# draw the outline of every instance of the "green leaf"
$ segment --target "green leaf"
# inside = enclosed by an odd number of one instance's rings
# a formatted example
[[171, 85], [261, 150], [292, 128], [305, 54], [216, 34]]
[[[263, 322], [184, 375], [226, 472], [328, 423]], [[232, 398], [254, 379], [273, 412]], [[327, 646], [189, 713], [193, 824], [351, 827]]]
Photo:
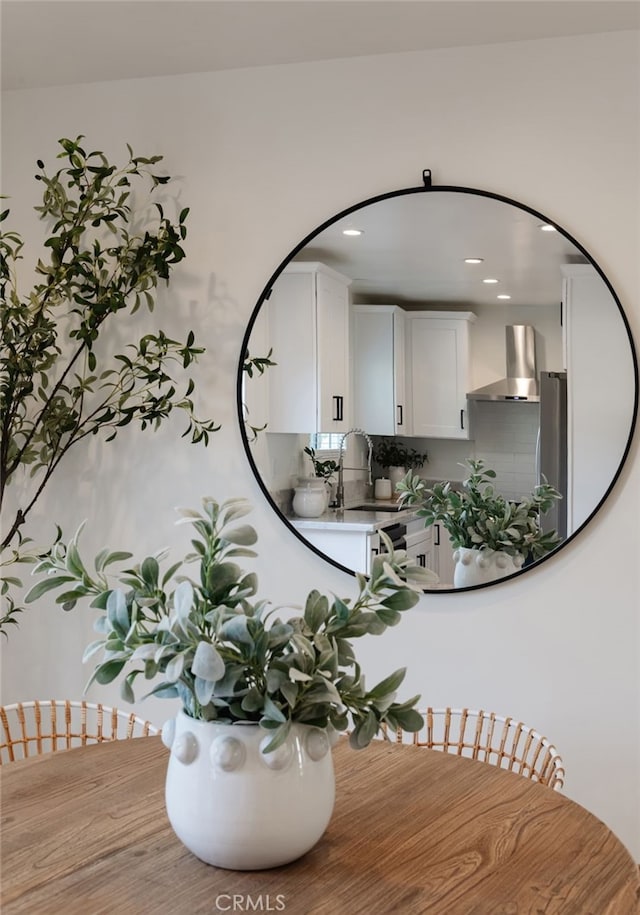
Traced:
[[182, 676], [185, 660], [185, 652], [181, 652], [173, 657], [168, 663], [164, 671], [168, 681], [174, 683]]
[[197, 701], [202, 706], [208, 705], [211, 700], [213, 694], [214, 684], [211, 680], [206, 679], [196, 676], [194, 682], [194, 688]]
[[223, 678], [225, 671], [225, 665], [223, 660], [216, 648], [210, 642], [204, 641], [200, 641], [197, 646], [193, 661], [191, 665], [191, 671], [195, 677], [212, 683]]
[[[272, 738], [265, 746], [262, 750], [262, 753], [267, 754], [278, 748], [280, 746], [285, 742], [290, 732], [291, 726], [291, 721], [287, 721], [284, 723], [276, 726], [275, 732]], [[261, 721], [261, 727], [268, 727], [268, 724]]]
[[114, 590], [109, 595], [107, 602], [107, 615], [109, 622], [114, 629], [124, 636], [127, 633], [130, 623], [129, 615], [124, 594], [119, 590]]
[[157, 587], [159, 574], [159, 566], [157, 560], [153, 557], [146, 557], [142, 563], [141, 568], [142, 577], [147, 585], [154, 590]]
[[424, 717], [416, 709], [394, 709], [392, 715], [388, 715], [390, 722], [393, 717], [394, 727], [398, 727], [403, 730], [411, 733], [420, 731], [424, 727], [425, 723]]
[[247, 617], [243, 615], [238, 615], [233, 617], [224, 623], [220, 630], [220, 637], [224, 640], [228, 640], [237, 643], [253, 646], [254, 640], [249, 631]]
[[24, 598], [25, 603], [31, 603], [37, 600], [47, 592], [56, 588], [65, 583], [71, 582], [77, 580], [72, 576], [54, 576], [43, 580], [39, 582], [30, 589]]
[[112, 682], [120, 673], [125, 665], [125, 661], [119, 661], [113, 660], [100, 665], [96, 670], [94, 679], [102, 685], [106, 685]]
[[349, 740], [351, 747], [355, 749], [361, 749], [367, 746], [376, 735], [378, 728], [378, 722], [374, 713], [369, 710], [363, 717], [359, 718], [354, 729], [351, 734]]
[[272, 722], [283, 723], [287, 720], [283, 713], [267, 695], [264, 704], [264, 716], [261, 721], [261, 725], [265, 719]]
[[135, 696], [129, 678], [125, 678], [122, 683], [120, 693], [123, 700], [129, 703], [135, 703]]
[[91, 642], [87, 647], [86, 646], [82, 659], [83, 664], [88, 660], [95, 654], [104, 647], [105, 641], [102, 639]]
[[183, 581], [177, 587], [173, 595], [174, 609], [179, 620], [184, 621], [188, 618], [192, 608], [194, 599], [194, 593], [192, 584], [188, 581]]
[[396, 671], [381, 681], [368, 693], [369, 697], [374, 699], [383, 698], [393, 693], [395, 693], [403, 681], [406, 674], [406, 668], [401, 668]]
[[321, 594], [317, 590], [313, 590], [309, 594], [305, 603], [304, 620], [313, 632], [317, 632], [326, 621], [329, 614], [329, 603], [327, 597]]
[[223, 529], [221, 534], [228, 542], [243, 546], [251, 546], [257, 542], [257, 534], [253, 527], [249, 525], [243, 525], [229, 530]]

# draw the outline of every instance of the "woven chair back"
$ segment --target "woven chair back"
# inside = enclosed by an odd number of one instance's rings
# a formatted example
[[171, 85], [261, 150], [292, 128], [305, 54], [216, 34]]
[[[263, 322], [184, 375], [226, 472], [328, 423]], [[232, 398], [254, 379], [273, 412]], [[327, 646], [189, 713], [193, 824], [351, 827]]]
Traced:
[[133, 713], [129, 713], [107, 706], [82, 701], [60, 700], [34, 700], [0, 707], [0, 765], [27, 757], [113, 740], [156, 735], [159, 731], [151, 723], [140, 718]]
[[386, 733], [397, 741], [474, 759], [509, 770], [559, 791], [564, 785], [565, 774], [563, 761], [555, 747], [544, 737], [531, 728], [516, 720], [480, 710], [441, 708], [427, 708], [420, 713], [424, 716], [425, 725], [421, 731], [410, 734], [401, 730]]

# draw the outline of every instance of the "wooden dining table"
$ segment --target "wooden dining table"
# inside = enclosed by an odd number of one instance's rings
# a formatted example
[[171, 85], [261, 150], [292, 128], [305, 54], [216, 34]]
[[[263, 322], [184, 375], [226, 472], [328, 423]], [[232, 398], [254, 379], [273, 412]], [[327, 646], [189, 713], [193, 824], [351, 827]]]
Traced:
[[638, 868], [623, 845], [602, 821], [560, 793], [511, 772], [481, 762], [421, 748], [375, 740], [366, 750], [352, 750], [344, 738], [335, 746], [336, 798], [333, 816], [324, 836], [306, 856], [284, 867], [250, 872], [224, 870], [202, 863], [179, 842], [167, 819], [163, 799], [168, 752], [156, 736], [90, 746], [9, 763], [0, 768], [1, 812], [1, 910], [4, 915], [150, 915], [233, 912], [282, 912], [286, 915], [378, 915], [427, 913], [458, 915], [639, 915], [640, 895]]

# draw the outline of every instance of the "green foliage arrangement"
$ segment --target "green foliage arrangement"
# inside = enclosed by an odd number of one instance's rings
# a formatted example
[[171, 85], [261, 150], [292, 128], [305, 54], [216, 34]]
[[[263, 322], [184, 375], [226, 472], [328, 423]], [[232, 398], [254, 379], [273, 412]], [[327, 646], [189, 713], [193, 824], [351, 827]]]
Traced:
[[[196, 345], [192, 330], [183, 342], [172, 339], [161, 330], [146, 334], [119, 353], [105, 355], [105, 347], [97, 345], [110, 322], [122, 320], [143, 306], [153, 311], [155, 289], [183, 259], [188, 208], [183, 208], [173, 220], [156, 198], [172, 179], [157, 172], [162, 156], [136, 156], [128, 145], [128, 160], [120, 167], [110, 163], [101, 151], [86, 152], [79, 138], [59, 140], [64, 166], [51, 175], [39, 159], [36, 180], [42, 184], [42, 205], [34, 208], [52, 229], [34, 269], [39, 279], [28, 293], [19, 292], [16, 266], [22, 257], [23, 241], [17, 232], [3, 229], [10, 210], [0, 213], [0, 294], [0, 510], [11, 481], [26, 467], [30, 471], [31, 486], [20, 476], [23, 498], [13, 517], [3, 521], [1, 566], [34, 559], [23, 526], [35, 503], [69, 450], [90, 436], [101, 434], [109, 442], [131, 422], [143, 429], [156, 428], [175, 410], [182, 410], [188, 419], [184, 436], [206, 444], [217, 427], [211, 420], [199, 420], [194, 413], [194, 380], [184, 373], [204, 350]], [[2, 593], [5, 603], [0, 620], [1, 632], [19, 611], [9, 593], [10, 586], [21, 584], [18, 578], [3, 577]]]
[[339, 467], [338, 463], [332, 459], [328, 459], [323, 461], [317, 458], [315, 449], [311, 447], [305, 447], [303, 452], [310, 457], [313, 466], [315, 476], [329, 482], [333, 479], [334, 474], [338, 471]]
[[402, 467], [407, 470], [420, 468], [429, 460], [426, 452], [422, 453], [396, 438], [384, 437], [375, 444], [373, 455], [375, 461], [381, 468]]
[[464, 466], [471, 472], [463, 482], [461, 491], [454, 489], [449, 482], [442, 482], [429, 489], [418, 476], [410, 474], [396, 486], [403, 503], [420, 506], [418, 514], [425, 518], [425, 527], [440, 522], [449, 534], [454, 547], [498, 550], [513, 556], [519, 554], [526, 558], [530, 554], [535, 560], [555, 548], [562, 541], [555, 531], [543, 532], [539, 522], [540, 515], [545, 514], [562, 495], [547, 483], [536, 486], [530, 497], [520, 502], [509, 501], [495, 491], [491, 481], [495, 479], [496, 471], [486, 468], [481, 460], [467, 460]]
[[[401, 550], [394, 553], [387, 537], [389, 553], [375, 558], [369, 579], [358, 574], [359, 595], [353, 602], [310, 591], [302, 615], [282, 620], [265, 600], [256, 600], [257, 578], [236, 565], [236, 557], [253, 557], [257, 536], [251, 525], [235, 523], [251, 509], [244, 499], [231, 500], [221, 504], [206, 498], [203, 513], [182, 510], [182, 522], [193, 526], [197, 535], [184, 562], [199, 565], [193, 579], [180, 572], [182, 561], [162, 572], [163, 552], [117, 573], [118, 588], [111, 585], [106, 568], [129, 560], [132, 554], [102, 550], [94, 561], [95, 572], [90, 572], [78, 553], [79, 532], [67, 547], [60, 541], [33, 572], [47, 575], [26, 596], [27, 603], [58, 587], [62, 589], [56, 601], [71, 610], [79, 600], [90, 598], [92, 606], [105, 611], [95, 625], [101, 637], [86, 648], [85, 661], [102, 651], [102, 658], [89, 682], [108, 684], [124, 673], [123, 697], [133, 702], [135, 679], [163, 678], [148, 694], [179, 698], [187, 715], [200, 720], [257, 722], [274, 733], [268, 749], [281, 745], [294, 722], [343, 731], [352, 721], [351, 745], [356, 748], [367, 746], [383, 723], [409, 731], [419, 730], [423, 720], [414, 707], [420, 697], [397, 703], [394, 698], [406, 672], [402, 668], [368, 690], [351, 642], [355, 637], [380, 634], [400, 621], [402, 613], [417, 603], [421, 571]], [[406, 581], [408, 575], [415, 578], [415, 586]]]

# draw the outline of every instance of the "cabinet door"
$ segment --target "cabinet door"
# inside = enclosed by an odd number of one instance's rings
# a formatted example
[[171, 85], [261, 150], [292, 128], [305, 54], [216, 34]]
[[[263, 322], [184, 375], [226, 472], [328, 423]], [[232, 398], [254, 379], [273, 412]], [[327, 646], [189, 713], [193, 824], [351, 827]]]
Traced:
[[353, 307], [353, 349], [352, 364], [354, 404], [353, 423], [371, 434], [384, 435], [407, 434], [407, 414], [405, 400], [405, 339], [404, 312], [396, 306], [380, 305], [358, 305]]
[[278, 278], [267, 301], [269, 344], [273, 351], [271, 358], [275, 363], [268, 371], [268, 388], [269, 402], [268, 431], [276, 433], [308, 433], [317, 431], [316, 324], [315, 295], [315, 275], [311, 273], [285, 273]]
[[415, 561], [418, 566], [429, 569], [434, 572], [438, 573], [435, 563], [435, 558], [432, 541], [429, 538], [413, 545], [407, 547], [407, 556]]
[[433, 317], [427, 313], [413, 313], [408, 320], [407, 344], [410, 366], [412, 435], [423, 437], [461, 439], [469, 439], [466, 393], [469, 387], [469, 337], [467, 319]]
[[349, 531], [299, 528], [300, 532], [307, 541], [322, 553], [348, 569], [365, 574], [370, 572], [372, 559], [379, 554], [379, 536], [376, 532], [356, 531]]
[[438, 523], [433, 524], [434, 548], [434, 552], [436, 556], [437, 569], [440, 580], [440, 584], [444, 586], [453, 587], [453, 576], [455, 564], [453, 558], [453, 554], [454, 550], [448, 533], [444, 527]]
[[414, 560], [420, 567], [429, 569], [438, 574], [437, 557], [434, 548], [433, 528], [424, 526], [423, 518], [417, 518], [407, 523], [406, 538], [406, 550], [408, 557]]
[[271, 358], [276, 364], [268, 369], [269, 403], [268, 432], [279, 433], [346, 432], [349, 427], [348, 383], [349, 373], [348, 279], [303, 265], [292, 265], [276, 280], [267, 303], [269, 344], [273, 351]]
[[347, 432], [350, 427], [349, 378], [349, 302], [347, 285], [334, 277], [319, 271], [316, 276], [317, 315], [318, 417], [315, 431], [333, 433]]
[[393, 308], [393, 338], [394, 360], [393, 374], [394, 392], [394, 430], [396, 435], [408, 435], [412, 434], [409, 412], [407, 408], [406, 397], [406, 371], [405, 348], [406, 335], [405, 318], [405, 312], [399, 308]]

